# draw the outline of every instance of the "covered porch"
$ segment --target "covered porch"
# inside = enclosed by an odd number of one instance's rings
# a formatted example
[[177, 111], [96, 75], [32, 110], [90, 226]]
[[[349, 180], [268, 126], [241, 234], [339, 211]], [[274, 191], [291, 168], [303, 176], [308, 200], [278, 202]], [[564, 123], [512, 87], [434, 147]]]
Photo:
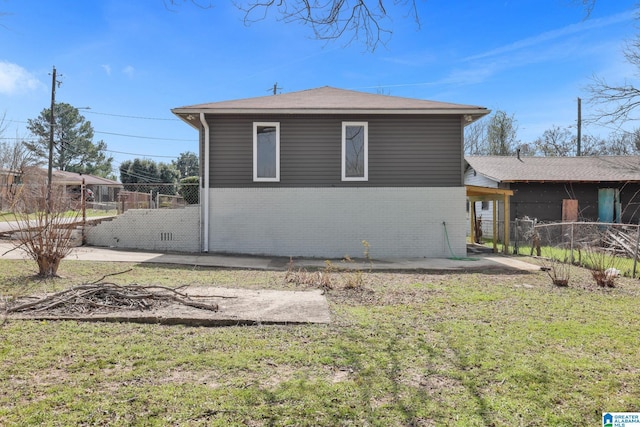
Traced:
[[467, 197], [470, 203], [470, 209], [469, 213], [470, 219], [470, 236], [473, 243], [476, 239], [476, 228], [475, 220], [476, 216], [475, 207], [475, 202], [480, 201], [493, 202], [493, 221], [492, 234], [493, 250], [494, 254], [498, 252], [497, 246], [498, 234], [498, 220], [497, 216], [498, 210], [498, 201], [503, 201], [502, 205], [503, 209], [503, 235], [504, 237], [503, 252], [506, 253], [509, 246], [509, 223], [510, 213], [509, 209], [510, 203], [510, 197], [514, 194], [513, 190], [498, 188], [483, 187], [470, 185], [465, 185]]

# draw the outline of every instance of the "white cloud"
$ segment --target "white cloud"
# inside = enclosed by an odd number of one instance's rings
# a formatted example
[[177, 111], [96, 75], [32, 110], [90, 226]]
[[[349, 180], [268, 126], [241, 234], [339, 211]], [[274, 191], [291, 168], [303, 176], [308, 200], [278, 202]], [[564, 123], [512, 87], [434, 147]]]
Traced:
[[101, 66], [104, 70], [107, 75], [111, 75], [112, 70], [110, 65], [106, 64], [101, 65]]
[[444, 84], [455, 84], [460, 85], [480, 83], [506, 70], [547, 62], [589, 56], [593, 60], [604, 53], [608, 53], [610, 41], [595, 41], [591, 39], [580, 39], [578, 35], [591, 33], [595, 29], [616, 25], [633, 20], [634, 16], [632, 10], [603, 18], [587, 20], [577, 24], [573, 24], [554, 30], [516, 41], [494, 49], [467, 57], [462, 59], [462, 67], [454, 70], [440, 82]]
[[10, 95], [35, 90], [44, 85], [33, 75], [19, 65], [4, 61], [0, 61], [0, 93]]
[[501, 56], [516, 51], [518, 51], [572, 35], [580, 33], [589, 32], [598, 28], [606, 27], [612, 25], [616, 25], [622, 22], [633, 20], [635, 15], [632, 11], [629, 11], [603, 18], [588, 20], [576, 24], [572, 24], [562, 28], [546, 32], [505, 45], [501, 47], [465, 58], [465, 61], [471, 61], [490, 57]]
[[130, 78], [133, 78], [135, 73], [135, 70], [133, 66], [129, 65], [128, 65], [121, 71]]

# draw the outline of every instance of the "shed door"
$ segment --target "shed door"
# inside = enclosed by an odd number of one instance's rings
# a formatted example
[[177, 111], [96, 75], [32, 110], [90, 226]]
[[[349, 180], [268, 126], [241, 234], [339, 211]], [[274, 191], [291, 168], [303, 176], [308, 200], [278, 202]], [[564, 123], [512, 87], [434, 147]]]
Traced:
[[621, 211], [621, 207], [619, 191], [618, 189], [608, 188], [603, 188], [598, 190], [598, 218], [600, 222], [609, 223], [620, 223], [621, 221], [620, 215]]

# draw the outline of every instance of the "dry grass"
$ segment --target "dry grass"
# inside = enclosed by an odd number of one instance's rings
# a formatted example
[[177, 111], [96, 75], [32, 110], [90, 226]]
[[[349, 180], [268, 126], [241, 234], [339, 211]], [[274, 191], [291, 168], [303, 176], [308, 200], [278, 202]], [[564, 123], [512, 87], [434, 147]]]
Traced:
[[[353, 288], [339, 272], [326, 292], [334, 321], [329, 325], [200, 328], [173, 326], [61, 322], [9, 321], [0, 328], [0, 383], [0, 425], [295, 425], [306, 426], [367, 425], [394, 426], [429, 425], [598, 425], [602, 411], [635, 411], [640, 405], [640, 359], [635, 338], [640, 335], [639, 290], [638, 281], [620, 277], [615, 289], [597, 287], [588, 270], [574, 268], [568, 288], [554, 287], [544, 272], [528, 274], [499, 273], [481, 274], [363, 273], [364, 285]], [[4, 295], [35, 289], [57, 289], [128, 268], [133, 271], [113, 277], [116, 282], [179, 286], [184, 284], [277, 289], [305, 289], [318, 286], [286, 279], [287, 272], [211, 269], [63, 261], [60, 270], [63, 279], [32, 281], [27, 262], [0, 260], [0, 293]]]

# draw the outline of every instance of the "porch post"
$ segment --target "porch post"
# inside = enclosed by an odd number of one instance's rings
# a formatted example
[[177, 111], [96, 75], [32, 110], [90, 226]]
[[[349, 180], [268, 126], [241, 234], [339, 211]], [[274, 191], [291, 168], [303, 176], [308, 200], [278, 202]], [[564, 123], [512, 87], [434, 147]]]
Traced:
[[503, 205], [504, 213], [504, 242], [503, 253], [506, 254], [508, 253], [509, 241], [509, 224], [510, 214], [509, 201], [509, 197], [506, 193], [503, 195], [503, 199], [504, 207]]
[[493, 229], [492, 227], [493, 235], [493, 253], [497, 253], [497, 227], [498, 229], [497, 220], [497, 207], [498, 209], [497, 199], [493, 198], [492, 200], [493, 206]]

